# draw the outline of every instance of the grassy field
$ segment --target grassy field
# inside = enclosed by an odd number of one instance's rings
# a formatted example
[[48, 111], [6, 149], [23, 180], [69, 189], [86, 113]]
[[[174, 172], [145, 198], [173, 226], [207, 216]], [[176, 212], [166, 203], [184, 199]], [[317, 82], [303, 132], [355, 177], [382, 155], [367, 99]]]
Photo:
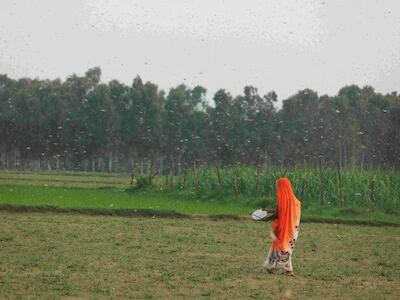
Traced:
[[325, 166], [322, 170], [310, 167], [297, 167], [285, 169], [273, 167], [266, 170], [256, 168], [252, 166], [237, 165], [220, 168], [206, 166], [198, 168], [196, 172], [189, 170], [186, 175], [176, 176], [172, 188], [183, 188], [187, 190], [195, 190], [200, 197], [225, 197], [231, 195], [255, 198], [262, 196], [268, 201], [273, 201], [275, 196], [274, 187], [276, 179], [286, 176], [291, 180], [295, 193], [307, 205], [324, 204], [322, 205], [340, 207], [343, 201], [344, 206], [354, 206], [368, 208], [376, 208], [385, 212], [400, 212], [400, 172], [393, 169], [364, 169], [360, 168], [340, 169], [339, 173], [337, 167]]
[[[296, 247], [294, 258], [296, 277], [290, 278], [265, 273], [261, 267], [270, 243], [268, 235], [270, 224], [262, 222], [214, 221], [155, 217], [152, 212], [173, 211], [187, 215], [222, 215], [245, 216], [255, 209], [263, 206], [274, 207], [275, 201], [271, 191], [255, 196], [242, 190], [241, 194], [213, 190], [196, 192], [195, 184], [187, 178], [186, 187], [182, 188], [182, 177], [175, 177], [172, 188], [159, 176], [154, 187], [130, 191], [130, 176], [126, 174], [115, 174], [75, 172], [20, 172], [0, 171], [0, 290], [0, 298], [124, 298], [144, 299], [231, 298], [279, 298], [306, 299], [313, 298], [396, 299], [400, 292], [400, 270], [397, 257], [400, 232], [400, 216], [396, 209], [387, 211], [384, 207], [375, 207], [360, 201], [346, 201], [346, 207], [340, 208], [335, 201], [320, 204], [318, 199], [302, 197], [302, 223], [300, 239]], [[151, 210], [151, 218], [127, 218], [53, 213], [13, 213], [7, 210], [7, 204], [16, 207], [36, 207], [40, 211], [48, 206], [81, 213], [89, 209], [93, 212]], [[359, 220], [371, 222], [380, 221], [398, 225], [393, 227], [355, 226], [305, 223], [313, 219], [353, 222]], [[397, 196], [390, 200], [384, 200], [381, 204], [394, 208], [398, 207]], [[207, 190], [207, 184], [212, 184], [213, 175], [207, 176], [199, 171], [198, 175], [208, 179], [200, 189]], [[397, 190], [396, 180], [388, 185], [389, 196]]]
[[204, 299], [284, 298], [299, 299], [398, 299], [400, 292], [400, 267], [398, 259], [400, 228], [317, 224], [302, 224], [293, 259], [296, 276], [292, 278], [265, 273], [261, 266], [268, 250], [270, 241], [268, 234], [270, 224], [262, 222], [198, 221], [167, 219], [153, 219], [43, 214], [18, 214], [0, 213], [0, 298], [33, 298], [50, 299], [66, 297], [84, 298], [185, 299], [191, 298]]
[[0, 185], [5, 185], [9, 184], [16, 185], [45, 186], [62, 187], [93, 188], [114, 188], [125, 189], [130, 183], [131, 180], [128, 174], [98, 173], [81, 172], [51, 171], [51, 172], [7, 171], [2, 170], [0, 173]]
[[151, 192], [142, 192], [130, 193], [123, 190], [115, 189], [94, 189], [72, 188], [46, 187], [14, 185], [0, 185], [0, 204], [31, 205], [48, 205], [65, 208], [89, 208], [128, 209], [143, 209], [166, 210], [173, 210], [181, 213], [194, 214], [220, 214], [247, 215], [253, 208], [247, 203], [240, 201], [203, 201], [191, 199], [187, 199], [181, 195], [177, 194], [170, 194]]
[[[0, 206], [8, 204], [15, 206], [49, 206], [67, 209], [92, 209], [93, 211], [105, 209], [113, 210], [118, 209], [132, 210], [139, 209], [144, 209], [158, 211], [173, 211], [184, 214], [193, 215], [221, 215], [248, 216], [250, 212], [261, 207], [262, 199], [247, 199], [243, 197], [238, 198], [234, 197], [216, 200], [212, 199], [205, 200], [197, 198], [184, 192], [140, 191], [132, 193], [119, 189], [66, 188], [46, 186], [0, 185]], [[306, 220], [310, 218], [323, 220], [328, 219], [347, 221], [363, 221], [374, 222], [379, 221], [400, 224], [400, 216], [396, 214], [386, 214], [378, 210], [363, 210], [356, 208], [348, 208], [342, 209], [335, 207], [330, 207], [314, 205], [302, 208], [302, 219]]]
[[[205, 166], [197, 169], [196, 173], [192, 170], [187, 170], [186, 175], [175, 176], [172, 178], [159, 175], [155, 178], [152, 190], [184, 194], [188, 196], [193, 196], [197, 199], [229, 200], [247, 199], [265, 206], [269, 206], [275, 204], [274, 185], [276, 179], [281, 176], [288, 176], [291, 180], [296, 194], [302, 201], [304, 207], [320, 205], [327, 207], [340, 207], [343, 199], [344, 207], [377, 210], [387, 213], [400, 214], [400, 173], [393, 170], [382, 170], [350, 169], [340, 170], [341, 178], [340, 182], [336, 168], [325, 168], [323, 172], [312, 168], [295, 168], [284, 170], [271, 168], [267, 171], [257, 170], [253, 167], [242, 166], [233, 168], [227, 167], [217, 169]], [[131, 174], [118, 174], [56, 171], [48, 172], [34, 172], [0, 171], [0, 185], [27, 185], [41, 187], [70, 187], [92, 189], [103, 189], [112, 188], [122, 190], [131, 187]], [[134, 182], [147, 183], [148, 177], [135, 177]]]
[[[10, 204], [16, 206], [50, 206], [69, 209], [147, 209], [161, 211], [174, 211], [185, 214], [246, 216], [252, 211], [261, 207], [274, 207], [276, 200], [270, 195], [249, 196], [244, 194], [239, 195], [219, 193], [197, 193], [194, 189], [182, 188], [177, 187], [171, 190], [162, 183], [164, 178], [160, 177], [156, 185], [150, 189], [137, 190], [129, 192], [131, 177], [127, 174], [117, 174], [74, 172], [40, 172], [42, 173], [0, 171], [0, 205]], [[362, 206], [354, 202], [347, 203], [343, 209], [332, 203], [321, 204], [317, 201], [306, 198], [301, 198], [303, 207], [302, 212], [303, 220], [311, 219], [357, 220], [372, 222], [387, 222], [400, 224], [400, 214], [395, 212], [387, 213], [377, 207]], [[180, 180], [178, 176], [175, 180], [177, 186]]]

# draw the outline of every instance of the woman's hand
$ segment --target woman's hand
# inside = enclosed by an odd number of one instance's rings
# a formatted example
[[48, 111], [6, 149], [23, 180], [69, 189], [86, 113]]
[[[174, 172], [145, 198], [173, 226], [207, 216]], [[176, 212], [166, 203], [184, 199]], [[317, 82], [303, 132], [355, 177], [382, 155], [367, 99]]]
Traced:
[[265, 218], [261, 220], [263, 221], [269, 221], [274, 219], [278, 217], [277, 212], [277, 210], [275, 209], [265, 208], [263, 208], [261, 209], [268, 212], [268, 216]]
[[268, 221], [272, 220], [276, 218], [276, 214], [272, 214], [267, 217], [261, 220], [264, 221]]

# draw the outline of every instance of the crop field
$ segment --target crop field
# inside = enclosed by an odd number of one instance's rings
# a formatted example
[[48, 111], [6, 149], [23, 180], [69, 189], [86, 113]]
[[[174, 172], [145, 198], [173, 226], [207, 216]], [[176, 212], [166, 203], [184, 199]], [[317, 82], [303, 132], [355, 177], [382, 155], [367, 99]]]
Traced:
[[266, 198], [266, 203], [271, 203], [275, 201], [274, 183], [280, 177], [288, 177], [292, 182], [296, 195], [301, 199], [305, 205], [319, 204], [334, 207], [355, 206], [367, 208], [376, 208], [386, 212], [400, 212], [400, 172], [393, 170], [363, 169], [358, 168], [350, 169], [338, 169], [334, 167], [326, 167], [322, 169], [306, 167], [302, 167], [287, 169], [273, 168], [265, 169], [248, 166], [233, 166], [220, 168], [212, 167], [204, 167], [189, 171], [184, 175], [180, 175], [175, 181], [177, 187], [193, 189], [200, 195], [218, 196], [231, 194], [236, 196], [257, 197], [262, 196]]
[[21, 185], [40, 186], [45, 187], [49, 186], [58, 187], [94, 188], [126, 188], [130, 183], [129, 175], [125, 174], [94, 173], [82, 172], [58, 172], [56, 171], [50, 172], [8, 171], [0, 171], [0, 185], [12, 184], [15, 185]]
[[[400, 90], [399, 86], [400, 0], [378, 1], [324, 1], [262, 1], [247, 3], [241, 1], [30, 1], [0, 0], [0, 299], [230, 299], [347, 299], [400, 300]], [[288, 253], [293, 262], [293, 273], [287, 262]]]
[[[0, 171], [0, 206], [6, 205], [39, 207], [48, 206], [64, 209], [71, 209], [112, 210], [116, 209], [129, 210], [143, 209], [158, 211], [174, 211], [178, 213], [192, 215], [217, 215], [248, 216], [252, 210], [262, 207], [274, 207], [276, 201], [273, 193], [274, 177], [280, 175], [276, 173], [263, 173], [262, 187], [269, 190], [260, 190], [257, 195], [252, 193], [252, 188], [247, 195], [243, 187], [248, 184], [256, 188], [256, 184], [251, 179], [250, 169], [243, 168], [240, 172], [242, 180], [242, 186], [240, 194], [236, 195], [228, 181], [220, 188], [206, 185], [218, 180], [213, 173], [207, 174], [210, 169], [199, 169], [196, 176], [187, 172], [186, 179], [181, 176], [174, 176], [171, 188], [171, 177], [166, 180], [164, 176], [159, 176], [152, 186], [137, 187], [137, 181], [147, 180], [147, 177], [137, 177], [132, 181], [130, 174], [119, 174], [72, 172], [30, 172]], [[400, 204], [399, 193], [395, 194], [400, 186], [399, 177], [396, 173], [380, 174], [387, 182], [389, 192], [385, 192], [384, 182], [376, 186], [376, 199], [380, 199], [380, 206], [371, 204], [368, 192], [368, 180], [362, 186], [362, 180], [348, 174], [348, 193], [344, 195], [345, 204], [343, 208], [334, 201], [335, 191], [325, 191], [326, 203], [320, 203], [318, 191], [318, 183], [310, 184], [317, 179], [317, 174], [309, 172], [304, 174], [311, 177], [305, 181], [299, 179], [302, 173], [298, 171], [286, 175], [293, 180], [293, 186], [302, 203], [302, 212], [303, 220], [313, 219], [350, 221], [359, 220], [370, 222], [383, 222], [400, 224], [400, 217], [398, 208]], [[348, 196], [352, 189], [354, 194], [363, 188], [365, 193], [361, 196]], [[226, 170], [220, 170], [221, 178], [230, 178]], [[197, 191], [195, 181], [204, 182]], [[305, 192], [315, 186], [316, 192]], [[356, 185], [352, 180], [361, 180]], [[257, 175], [253, 174], [254, 179]]]
[[307, 223], [301, 226], [300, 238], [295, 249], [293, 260], [296, 276], [292, 278], [264, 272], [261, 266], [269, 248], [270, 239], [267, 235], [271, 224], [262, 222], [210, 221], [146, 218], [132, 218], [46, 214], [18, 214], [1, 212], [0, 217], [0, 298], [32, 298], [50, 299], [67, 297], [82, 298], [185, 299], [191, 298], [210, 299], [254, 298], [321, 299], [333, 298], [340, 299], [396, 299], [400, 293], [400, 267], [398, 259], [400, 228], [318, 224]]
[[228, 166], [220, 168], [204, 166], [186, 170], [178, 175], [170, 176], [169, 174], [156, 176], [150, 187], [148, 183], [150, 175], [141, 176], [137, 174], [132, 179], [130, 174], [117, 174], [82, 172], [36, 172], [0, 171], [0, 185], [27, 185], [39, 187], [55, 187], [95, 189], [115, 189], [124, 190], [130, 188], [135, 189], [135, 185], [139, 183], [141, 188], [167, 192], [176, 192], [193, 195], [198, 199], [220, 199], [235, 198], [258, 199], [261, 205], [269, 206], [275, 204], [274, 188], [275, 180], [280, 177], [285, 176], [290, 178], [297, 196], [303, 201], [303, 207], [315, 205], [322, 205], [328, 207], [356, 207], [364, 209], [373, 209], [389, 213], [400, 213], [400, 173], [393, 170], [378, 170], [348, 169], [340, 170], [329, 167], [320, 170], [313, 168], [296, 168], [285, 170], [274, 168], [266, 170], [245, 166]]
[[[219, 218], [213, 221], [192, 216], [248, 216], [249, 212], [265, 204], [273, 206], [274, 201], [272, 191], [275, 174], [265, 175], [263, 189], [271, 184], [271, 190], [263, 190], [254, 185], [247, 195], [244, 186], [252, 181], [242, 168], [240, 194], [235, 193], [234, 177], [224, 185], [211, 187], [215, 174], [206, 175], [206, 168], [195, 173], [171, 178], [159, 176], [152, 186], [137, 187], [137, 180], [147, 180], [142, 177], [135, 178], [132, 186], [130, 174], [117, 174], [74, 172], [0, 172], [0, 298], [99, 298], [170, 299], [205, 298], [216, 299], [247, 298], [266, 299], [271, 298], [304, 299], [315, 298], [396, 299], [400, 292], [400, 269], [397, 257], [400, 232], [397, 198], [380, 202], [393, 208], [388, 211], [381, 207], [348, 199], [344, 208], [306, 196], [304, 187], [296, 193], [304, 192], [300, 239], [296, 246], [293, 260], [296, 276], [292, 278], [267, 273], [261, 268], [270, 244], [269, 232], [270, 222], [235, 221]], [[309, 223], [316, 218], [320, 221], [365, 221], [369, 224], [379, 221], [393, 226], [365, 226]], [[397, 188], [397, 174], [389, 174], [385, 179], [392, 188]], [[117, 210], [133, 218], [100, 215]], [[9, 207], [28, 207], [25, 213], [15, 213]], [[292, 173], [295, 188], [299, 188], [297, 176], [301, 173]], [[147, 219], [133, 213], [139, 210], [146, 210]], [[173, 213], [167, 218], [160, 218], [168, 211]], [[311, 172], [309, 182], [315, 179]], [[260, 195], [253, 194], [258, 188]]]

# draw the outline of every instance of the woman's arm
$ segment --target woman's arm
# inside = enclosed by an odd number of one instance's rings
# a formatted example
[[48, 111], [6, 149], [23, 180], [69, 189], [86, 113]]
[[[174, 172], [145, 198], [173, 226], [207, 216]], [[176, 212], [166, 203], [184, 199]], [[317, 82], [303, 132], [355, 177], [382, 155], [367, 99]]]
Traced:
[[262, 221], [267, 221], [265, 222], [272, 220], [273, 220], [277, 217], [275, 216], [277, 215], [273, 214], [271, 215], [266, 218], [262, 219]]
[[266, 218], [262, 219], [262, 221], [268, 221], [273, 220], [277, 218], [278, 218], [278, 213], [277, 209], [268, 209], [264, 208], [262, 209], [268, 212], [269, 212], [269, 216]]

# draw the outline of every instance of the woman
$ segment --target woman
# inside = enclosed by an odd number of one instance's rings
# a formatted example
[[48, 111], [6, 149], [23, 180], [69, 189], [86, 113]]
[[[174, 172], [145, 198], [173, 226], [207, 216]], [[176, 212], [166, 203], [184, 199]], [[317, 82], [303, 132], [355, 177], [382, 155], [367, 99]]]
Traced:
[[292, 189], [291, 182], [286, 178], [279, 178], [276, 182], [277, 210], [274, 216], [275, 218], [272, 224], [272, 244], [265, 262], [264, 263], [264, 268], [268, 271], [282, 273], [290, 276], [294, 276], [291, 258], [295, 243], [298, 238], [301, 209], [301, 202], [296, 198]]

